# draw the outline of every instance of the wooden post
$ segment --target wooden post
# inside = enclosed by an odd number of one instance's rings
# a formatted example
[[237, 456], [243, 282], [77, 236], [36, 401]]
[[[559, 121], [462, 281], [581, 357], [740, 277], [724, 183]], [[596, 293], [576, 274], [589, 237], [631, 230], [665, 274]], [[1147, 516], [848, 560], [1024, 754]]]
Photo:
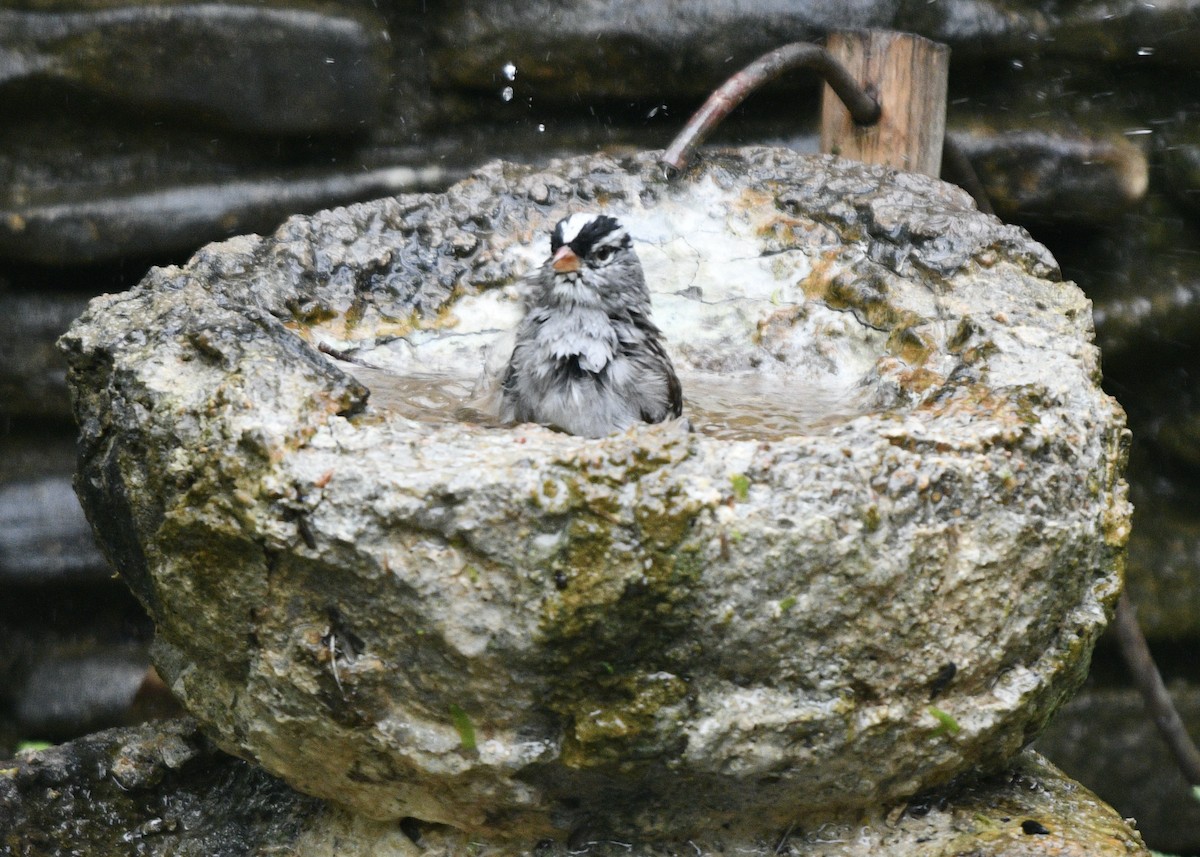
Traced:
[[821, 151], [868, 163], [881, 164], [938, 177], [940, 170], [945, 124], [949, 47], [915, 35], [890, 31], [834, 31], [827, 39], [827, 50], [882, 107], [879, 122], [869, 126], [857, 125], [828, 84], [823, 87]]

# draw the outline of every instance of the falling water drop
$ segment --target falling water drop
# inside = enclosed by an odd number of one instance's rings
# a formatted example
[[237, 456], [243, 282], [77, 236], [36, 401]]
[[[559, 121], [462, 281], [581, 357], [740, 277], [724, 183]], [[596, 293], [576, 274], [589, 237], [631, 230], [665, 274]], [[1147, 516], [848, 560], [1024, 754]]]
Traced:
[[505, 102], [509, 102], [513, 100], [514, 94], [514, 89], [510, 86], [505, 86], [501, 92], [501, 97]]
[[510, 61], [503, 66], [502, 71], [505, 78], [509, 81], [514, 81], [517, 73], [517, 67]]
[[545, 132], [546, 128], [545, 124], [539, 123], [537, 127], [537, 129], [539, 133], [543, 133]]
[[1136, 54], [1141, 57], [1148, 57], [1153, 55], [1155, 51], [1154, 47], [1141, 47], [1137, 49]]

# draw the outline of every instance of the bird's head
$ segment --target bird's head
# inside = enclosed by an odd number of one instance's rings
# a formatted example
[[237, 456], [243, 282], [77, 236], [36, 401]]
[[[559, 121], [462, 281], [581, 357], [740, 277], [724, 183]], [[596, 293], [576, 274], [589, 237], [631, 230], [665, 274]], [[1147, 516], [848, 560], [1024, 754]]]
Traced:
[[553, 276], [548, 295], [558, 300], [612, 309], [639, 303], [648, 298], [640, 263], [633, 249], [631, 238], [619, 221], [610, 216], [591, 213], [576, 213], [559, 221], [551, 232], [551, 256], [546, 265]]

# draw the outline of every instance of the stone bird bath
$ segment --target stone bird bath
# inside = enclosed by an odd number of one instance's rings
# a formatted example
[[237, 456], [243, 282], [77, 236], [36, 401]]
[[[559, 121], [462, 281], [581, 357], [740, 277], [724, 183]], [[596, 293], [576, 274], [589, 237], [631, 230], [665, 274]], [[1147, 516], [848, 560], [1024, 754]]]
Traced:
[[[1121, 409], [1101, 390], [1088, 301], [1025, 232], [978, 213], [959, 189], [922, 177], [770, 148], [717, 153], [669, 184], [652, 158], [581, 157], [540, 169], [495, 163], [441, 195], [402, 196], [290, 220], [271, 237], [246, 236], [202, 249], [185, 267], [156, 269], [133, 291], [98, 298], [63, 339], [82, 436], [78, 490], [102, 545], [157, 622], [156, 665], [174, 692], [220, 744], [309, 792], [373, 819], [414, 817], [501, 839], [529, 841], [585, 829], [635, 837], [684, 836], [725, 825], [757, 831], [905, 797], [968, 770], [994, 768], [1027, 744], [1081, 680], [1119, 588], [1130, 511], [1121, 477], [1127, 436]], [[591, 441], [528, 425], [496, 427], [462, 406], [484, 367], [503, 364], [505, 337], [519, 316], [518, 277], [547, 254], [547, 232], [559, 217], [581, 209], [613, 213], [629, 226], [655, 296], [655, 311], [684, 384], [686, 418]]]

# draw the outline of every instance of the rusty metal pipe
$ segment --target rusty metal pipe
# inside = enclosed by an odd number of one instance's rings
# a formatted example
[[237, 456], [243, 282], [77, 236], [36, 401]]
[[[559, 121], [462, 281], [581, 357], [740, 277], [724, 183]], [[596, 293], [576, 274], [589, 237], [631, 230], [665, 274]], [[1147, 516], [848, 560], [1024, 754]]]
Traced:
[[880, 117], [880, 106], [823, 47], [807, 42], [784, 45], [764, 55], [732, 76], [706, 100], [660, 158], [660, 162], [671, 176], [685, 169], [696, 149], [728, 114], [758, 88], [787, 71], [797, 68], [809, 68], [819, 73], [842, 101], [855, 121], [864, 125], [874, 124]]

